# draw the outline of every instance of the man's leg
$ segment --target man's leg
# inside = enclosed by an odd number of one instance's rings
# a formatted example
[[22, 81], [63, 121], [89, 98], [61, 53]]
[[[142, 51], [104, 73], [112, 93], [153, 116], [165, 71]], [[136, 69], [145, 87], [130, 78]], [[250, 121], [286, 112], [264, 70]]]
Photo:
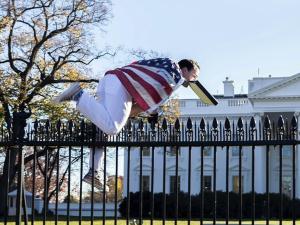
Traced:
[[[104, 175], [105, 174], [101, 173], [101, 169], [103, 160], [103, 154], [104, 150], [101, 146], [100, 148], [96, 147], [97, 148], [90, 148], [89, 168], [89, 169], [88, 173], [84, 176], [83, 181], [84, 181], [89, 184], [92, 185], [93, 175], [94, 177], [94, 186], [98, 189], [102, 191], [103, 189], [103, 183]], [[109, 191], [107, 184], [105, 188], [107, 192], [108, 191]], [[94, 161], [94, 166], [93, 163], [93, 159]]]
[[77, 108], [83, 115], [89, 119], [98, 127], [104, 132], [108, 134], [116, 134], [123, 128], [126, 123], [131, 111], [132, 103], [132, 98], [129, 94], [116, 76], [112, 75], [106, 75], [101, 81], [98, 86], [97, 95], [99, 95], [99, 102], [93, 97], [84, 92], [79, 99], [77, 104]]

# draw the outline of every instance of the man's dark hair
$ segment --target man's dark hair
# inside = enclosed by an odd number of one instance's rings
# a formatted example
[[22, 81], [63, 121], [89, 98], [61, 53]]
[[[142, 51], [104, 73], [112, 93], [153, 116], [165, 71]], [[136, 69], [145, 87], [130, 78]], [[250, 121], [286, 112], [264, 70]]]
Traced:
[[180, 68], [182, 69], [182, 68], [186, 67], [189, 72], [191, 70], [197, 68], [200, 70], [200, 66], [199, 65], [196, 61], [189, 59], [183, 59], [178, 62]]

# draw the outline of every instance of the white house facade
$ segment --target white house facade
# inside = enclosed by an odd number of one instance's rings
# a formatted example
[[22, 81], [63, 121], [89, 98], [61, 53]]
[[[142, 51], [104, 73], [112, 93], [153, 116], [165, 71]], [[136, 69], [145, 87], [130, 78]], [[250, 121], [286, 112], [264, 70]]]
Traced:
[[[263, 120], [267, 114], [270, 119], [276, 122], [281, 115], [290, 122], [292, 117], [296, 116], [299, 122], [300, 116], [300, 73], [289, 77], [256, 77], [248, 81], [248, 94], [235, 94], [233, 82], [227, 79], [224, 82], [224, 94], [215, 96], [220, 103], [216, 106], [208, 106], [196, 99], [180, 99], [180, 109], [181, 115], [180, 119], [185, 123], [189, 117], [194, 122], [200, 123], [201, 118], [205, 118], [207, 123], [211, 123], [214, 118], [223, 123], [226, 117], [231, 121], [237, 121], [240, 116], [245, 121], [250, 121], [251, 117], [255, 117], [256, 123]], [[255, 156], [255, 192], [263, 194], [266, 190], [266, 155], [265, 146], [257, 146]], [[292, 196], [292, 146], [284, 146], [283, 150], [282, 185], [283, 192], [288, 196]], [[269, 155], [270, 163], [269, 171], [270, 183], [269, 188], [270, 192], [279, 192], [279, 146], [271, 146]], [[238, 147], [230, 147], [229, 170], [229, 190], [236, 192], [239, 190], [239, 154]], [[200, 192], [201, 154], [200, 147], [192, 147], [191, 180], [191, 190], [192, 194], [197, 194]], [[250, 147], [243, 147], [242, 156], [242, 189], [245, 194], [251, 191], [252, 155]], [[181, 191], [188, 192], [188, 148], [181, 147], [179, 156], [178, 175], [179, 187]], [[226, 152], [220, 148], [217, 148], [216, 190], [226, 191]], [[154, 192], [163, 192], [163, 148], [155, 148], [154, 159]], [[139, 149], [131, 150], [130, 167], [130, 191], [135, 192], [139, 191], [140, 157]], [[204, 171], [204, 188], [211, 191], [213, 187], [213, 148], [206, 147], [204, 154], [204, 161], [203, 165]], [[151, 190], [151, 173], [152, 157], [151, 148], [146, 148], [143, 152], [143, 191]], [[172, 149], [169, 149], [167, 154], [166, 177], [165, 184], [167, 193], [174, 192], [175, 172], [175, 157], [172, 153]], [[297, 145], [296, 154], [296, 197], [300, 198], [300, 153]], [[127, 178], [127, 153], [125, 150], [124, 159], [124, 196], [126, 196]], [[298, 124], [298, 137], [300, 128]]]

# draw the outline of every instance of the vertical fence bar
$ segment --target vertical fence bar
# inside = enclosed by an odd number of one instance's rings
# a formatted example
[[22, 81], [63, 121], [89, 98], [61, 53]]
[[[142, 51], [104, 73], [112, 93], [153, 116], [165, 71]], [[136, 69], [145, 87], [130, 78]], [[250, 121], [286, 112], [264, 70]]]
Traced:
[[203, 225], [204, 215], [204, 146], [201, 146], [201, 163], [200, 167], [201, 165], [200, 172], [200, 193], [201, 197], [200, 202], [200, 225]]
[[[204, 145], [201, 145], [201, 156], [200, 181], [200, 197], [201, 195], [200, 202], [200, 225], [203, 225], [204, 215], [204, 178], [203, 180], [204, 174]], [[204, 118], [202, 118], [200, 122], [199, 133], [199, 138], [201, 142], [205, 141], [207, 137], [206, 132], [206, 126]], [[208, 132], [209, 130], [209, 129], [207, 130]]]
[[33, 160], [32, 175], [33, 173], [32, 188], [32, 193], [31, 210], [32, 208], [31, 213], [31, 224], [34, 225], [35, 215], [35, 192], [36, 176], [36, 172], [35, 174], [36, 168], [37, 152], [37, 148], [35, 145], [34, 147]]
[[[293, 189], [292, 187], [293, 192], [292, 197], [292, 215], [293, 225], [297, 224], [296, 223], [296, 216], [295, 212], [296, 204], [296, 146], [294, 143], [292, 149], [293, 150], [292, 157], [292, 162], [293, 160], [292, 165], [293, 171], [292, 178], [293, 182], [292, 180]], [[299, 181], [298, 182], [299, 184]]]
[[151, 212], [150, 225], [153, 225], [154, 215], [154, 169], [155, 163], [154, 146], [152, 146], [151, 157], [152, 155], [151, 160]]
[[139, 224], [142, 224], [143, 210], [143, 170], [142, 172], [143, 168], [143, 148], [141, 145], [140, 149], [139, 154], [140, 152], [139, 156], [139, 160], [140, 168], [139, 166], [140, 171], [139, 178]]
[[[292, 177], [293, 183], [292, 181], [293, 189], [292, 187], [293, 191], [292, 197], [293, 199], [292, 204], [293, 208], [292, 213], [293, 225], [297, 224], [296, 223], [296, 215], [295, 211], [296, 205], [296, 145], [297, 144], [293, 143], [292, 152], [293, 150], [292, 157], [292, 164], [293, 172]], [[291, 123], [291, 139], [294, 140], [298, 137], [297, 130], [298, 132], [298, 122], [295, 116], [293, 116]], [[298, 171], [299, 169], [299, 164], [298, 166]], [[299, 155], [299, 150], [298, 153]], [[299, 184], [299, 181], [298, 182]]]
[[94, 202], [95, 184], [95, 154], [96, 148], [95, 144], [96, 138], [96, 125], [94, 124], [93, 123], [91, 127], [92, 131], [92, 135], [91, 136], [92, 140], [92, 144], [90, 154], [92, 154], [92, 175], [91, 198], [91, 213], [90, 215], [91, 225], [95, 224], [94, 223]]
[[[252, 152], [251, 165], [251, 172], [252, 170], [251, 179], [251, 197], [252, 201], [251, 208], [252, 213], [251, 218], [252, 225], [256, 224], [255, 223], [255, 145], [252, 145], [252, 149], [251, 154]], [[250, 121], [249, 137], [251, 141], [257, 140], [257, 137], [256, 122], [253, 116]], [[255, 137], [254, 135], [255, 133]]]
[[[164, 146], [163, 151], [163, 219], [162, 224], [165, 225], [166, 221], [166, 160], [167, 146]], [[161, 137], [163, 142], [166, 141], [167, 136], [168, 137], [167, 127], [167, 122], [165, 118], [164, 117], [162, 124], [162, 135]]]
[[17, 194], [16, 209], [17, 207], [16, 216], [16, 223], [17, 225], [21, 225], [22, 219], [21, 211], [22, 207], [22, 200], [23, 182], [23, 167], [24, 159], [23, 155], [22, 146], [19, 146], [19, 150], [18, 151], [19, 155], [18, 168], [18, 185]]
[[[94, 142], [95, 140], [93, 136], [93, 142], [92, 151], [89, 153], [92, 154], [92, 178], [91, 195], [91, 213], [90, 215], [91, 225], [95, 224], [94, 223], [94, 196], [95, 180], [95, 144]], [[94, 133], [93, 131], [93, 135], [94, 137]], [[94, 125], [93, 126], [94, 128]]]
[[[59, 198], [60, 184], [59, 180], [60, 180], [60, 146], [59, 144], [57, 147], [57, 158], [56, 171], [57, 171], [56, 178], [56, 191], [55, 208], [55, 225], [59, 224], [58, 223], [58, 204]], [[60, 130], [61, 126], [61, 122], [59, 119], [56, 124], [57, 134], [57, 140], [60, 144], [61, 139], [61, 135]]]
[[242, 197], [243, 191], [243, 184], [242, 167], [242, 146], [239, 146], [239, 224], [241, 225], [242, 223], [242, 213], [243, 207], [242, 202], [243, 204], [242, 200], [243, 201]]
[[72, 152], [71, 154], [71, 148], [72, 150], [71, 146], [69, 146], [68, 155], [68, 184], [67, 201], [67, 225], [71, 224], [70, 223], [70, 208], [71, 192], [71, 167], [72, 163], [71, 156]]
[[45, 158], [44, 175], [44, 199], [43, 216], [43, 224], [46, 225], [47, 215], [47, 202], [48, 196], [47, 198], [48, 194], [48, 184], [47, 180], [48, 164], [49, 159], [48, 156], [48, 147], [45, 147]]
[[163, 219], [162, 224], [165, 225], [166, 219], [166, 148], [168, 147], [164, 146], [163, 151]]
[[[225, 221], [226, 225], [228, 225], [229, 221], [229, 212], [230, 208], [229, 201], [229, 146], [226, 146], [226, 203], [226, 216]], [[231, 128], [229, 119], [226, 117], [224, 125], [225, 132], [224, 132], [223, 136], [225, 139], [225, 141], [229, 141], [231, 138]]]
[[80, 151], [80, 171], [79, 192], [79, 225], [83, 224], [82, 223], [82, 200], [83, 182], [83, 156], [84, 152], [83, 150], [84, 146], [83, 145], [85, 138], [85, 123], [83, 119], [80, 124], [80, 138], [81, 142]]
[[[6, 191], [5, 208], [4, 225], [6, 225], [8, 221], [9, 207], [9, 195], [8, 197], [10, 182], [10, 168], [11, 164], [10, 166], [11, 154], [11, 149], [8, 147], [6, 152], [7, 156], [8, 167], [7, 168], [7, 180]], [[3, 173], [4, 175], [4, 172]]]
[[118, 153], [119, 155], [119, 149], [117, 145], [116, 148], [116, 154], [115, 158], [116, 156], [115, 171], [115, 189], [114, 206], [114, 225], [117, 225], [117, 210], [118, 194], [118, 169], [119, 157]]
[[268, 144], [266, 147], [266, 198], [267, 202], [266, 213], [266, 225], [269, 225], [270, 213], [270, 202], [269, 185], [269, 153], [270, 147]]
[[191, 150], [192, 148], [193, 147], [189, 146], [188, 157], [188, 225], [190, 225], [191, 221], [191, 208], [192, 210], [191, 205]]
[[217, 146], [214, 145], [214, 149], [213, 164], [213, 194], [214, 198], [213, 203], [214, 201], [213, 208], [213, 225], [216, 225], [216, 220], [217, 216], [216, 218], [217, 206], [217, 202], [216, 185], [216, 175], [217, 153]]
[[127, 206], [126, 221], [126, 225], [129, 225], [130, 213], [130, 182], [129, 184], [130, 180], [130, 148], [131, 150], [130, 146], [128, 146], [127, 159]]
[[104, 150], [104, 162], [103, 179], [104, 179], [103, 184], [103, 207], [102, 205], [103, 212], [102, 221], [102, 225], [105, 225], [106, 221], [106, 181], [107, 165], [107, 148], [105, 145]]
[[59, 224], [58, 223], [58, 205], [59, 199], [60, 183], [60, 179], [59, 175], [60, 171], [60, 166], [59, 162], [60, 158], [60, 146], [58, 146], [57, 149], [57, 163], [56, 168], [57, 172], [56, 177], [56, 194], [55, 198], [56, 196], [55, 203], [55, 225]]
[[[217, 181], [216, 177], [217, 173], [216, 174], [217, 166], [217, 147], [214, 143], [214, 149], [213, 164], [213, 193], [214, 197], [213, 212], [213, 225], [216, 225], [217, 215], [217, 200], [216, 185], [216, 181]], [[218, 141], [218, 123], [215, 117], [213, 120], [212, 126], [212, 130], [211, 131], [213, 135], [213, 140], [214, 142]]]
[[[180, 189], [179, 182], [181, 185], [180, 179], [181, 181], [181, 177], [179, 177], [179, 155], [181, 150], [179, 146], [177, 144], [176, 147], [176, 161], [175, 174], [176, 192], [175, 191], [176, 199], [176, 204], [175, 223], [173, 224], [177, 225], [179, 214], [179, 193]], [[178, 117], [175, 122], [174, 128], [175, 128], [174, 132], [175, 138], [175, 142], [180, 141], [180, 123]]]
[[279, 145], [279, 186], [280, 202], [280, 210], [279, 214], [280, 212], [279, 219], [279, 224], [282, 225], [283, 213], [283, 201], [282, 184], [282, 145]]
[[251, 208], [252, 214], [251, 219], [252, 225], [256, 224], [255, 223], [255, 146], [252, 146], [252, 151], [251, 166], [252, 170], [251, 177], [251, 186], [252, 184], [251, 189], [252, 201]]
[[229, 202], [229, 146], [226, 146], [226, 203], [227, 201], [226, 206], [226, 225], [228, 225], [229, 219], [229, 212], [230, 208], [228, 207], [230, 207]]
[[179, 195], [178, 190], [179, 187], [178, 182], [178, 170], [179, 158], [178, 156], [179, 148], [180, 147], [176, 146], [176, 154], [175, 171], [175, 219], [174, 224], [177, 225], [178, 217], [179, 208], [178, 203], [178, 193]]
[[[266, 208], [266, 225], [269, 225], [270, 213], [270, 204], [269, 185], [269, 156], [270, 146], [268, 143], [266, 146], [266, 166], [266, 198], [267, 204], [265, 208]], [[264, 139], [265, 141], [269, 141], [271, 137], [271, 124], [268, 116], [266, 116], [264, 122]]]
[[[243, 177], [242, 168], [243, 168], [242, 164], [242, 160], [243, 152], [242, 145], [239, 145], [239, 223], [240, 225], [242, 224], [243, 200], [243, 182]], [[237, 137], [238, 141], [243, 141], [244, 139], [244, 124], [242, 119], [240, 118], [238, 119], [237, 128]]]

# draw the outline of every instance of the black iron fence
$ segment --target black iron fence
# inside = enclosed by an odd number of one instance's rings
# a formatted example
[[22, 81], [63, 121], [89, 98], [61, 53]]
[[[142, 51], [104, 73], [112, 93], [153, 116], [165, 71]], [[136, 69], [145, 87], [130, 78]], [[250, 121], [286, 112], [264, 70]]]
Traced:
[[[92, 224], [100, 220], [103, 224], [112, 219], [116, 225], [120, 219], [126, 219], [126, 224], [147, 221], [152, 225], [155, 220], [161, 220], [163, 225], [169, 220], [177, 221], [184, 219], [189, 225], [193, 219], [203, 224], [207, 219], [214, 224], [221, 221], [228, 225], [231, 220], [238, 220], [240, 225], [244, 219], [254, 224], [256, 220], [265, 220], [267, 225], [272, 218], [282, 223], [283, 219], [290, 219], [294, 225], [300, 214], [300, 205], [296, 191], [299, 187], [299, 159], [297, 147], [299, 143], [297, 121], [294, 116], [290, 122], [281, 117], [273, 123], [266, 117], [257, 122], [253, 117], [246, 121], [240, 118], [236, 121], [214, 119], [208, 122], [203, 119], [192, 122], [189, 118], [185, 123], [178, 120], [173, 124], [169, 124], [165, 119], [157, 124], [140, 121], [130, 121], [118, 135], [108, 136], [91, 124], [83, 122], [75, 123], [71, 121], [37, 121], [26, 124], [24, 119], [11, 124], [1, 125], [0, 146], [0, 179], [1, 183], [0, 190], [1, 201], [0, 205], [2, 220], [5, 224], [12, 220], [19, 224], [42, 220], [44, 225], [48, 221], [58, 222], [75, 220], [81, 224], [83, 220], [88, 220]], [[98, 146], [103, 148], [102, 191], [95, 188], [95, 173], [92, 174], [92, 188], [84, 187], [82, 180], [86, 166], [86, 154], [90, 149], [93, 157]], [[187, 158], [186, 189], [181, 189], [182, 184], [179, 177], [179, 167], [181, 151], [185, 151]], [[244, 151], [247, 150], [250, 162], [248, 192], [243, 176]], [[238, 161], [235, 179], [231, 181], [230, 172], [230, 153], [234, 146], [237, 163]], [[206, 147], [211, 149], [210, 159], [212, 163], [210, 183], [205, 177]], [[149, 151], [150, 175], [147, 183], [143, 172], [145, 146]], [[196, 179], [192, 176], [193, 152], [199, 152], [199, 172]], [[256, 177], [259, 172], [264, 178], [264, 191], [256, 191]], [[173, 160], [174, 167], [172, 183], [168, 181], [167, 161]], [[258, 171], [256, 153], [264, 151], [263, 170]], [[272, 188], [274, 175], [270, 169], [272, 163], [278, 165], [276, 189]], [[138, 167], [138, 185], [131, 180], [133, 166]], [[290, 180], [284, 180], [283, 168], [287, 163], [290, 169]], [[220, 161], [225, 167], [224, 176], [217, 177]], [[161, 151], [159, 171], [155, 168], [157, 157], [156, 151]], [[161, 191], [156, 190], [155, 176], [159, 176]], [[285, 146], [290, 146], [290, 154], [284, 155]], [[121, 161], [125, 161], [125, 166], [119, 174]], [[193, 190], [197, 182], [199, 189], [196, 194]], [[138, 159], [131, 153], [139, 151]], [[219, 151], [223, 151], [223, 156], [217, 159]], [[221, 189], [216, 183], [225, 183]], [[171, 148], [173, 157], [168, 159]], [[96, 167], [93, 159], [90, 167]], [[72, 194], [75, 187], [77, 195]], [[84, 198], [83, 191], [88, 193]], [[278, 151], [273, 150], [276, 145]], [[123, 156], [119, 157], [122, 150]], [[272, 154], [278, 155], [272, 158]], [[134, 194], [132, 190], [138, 190]]]

